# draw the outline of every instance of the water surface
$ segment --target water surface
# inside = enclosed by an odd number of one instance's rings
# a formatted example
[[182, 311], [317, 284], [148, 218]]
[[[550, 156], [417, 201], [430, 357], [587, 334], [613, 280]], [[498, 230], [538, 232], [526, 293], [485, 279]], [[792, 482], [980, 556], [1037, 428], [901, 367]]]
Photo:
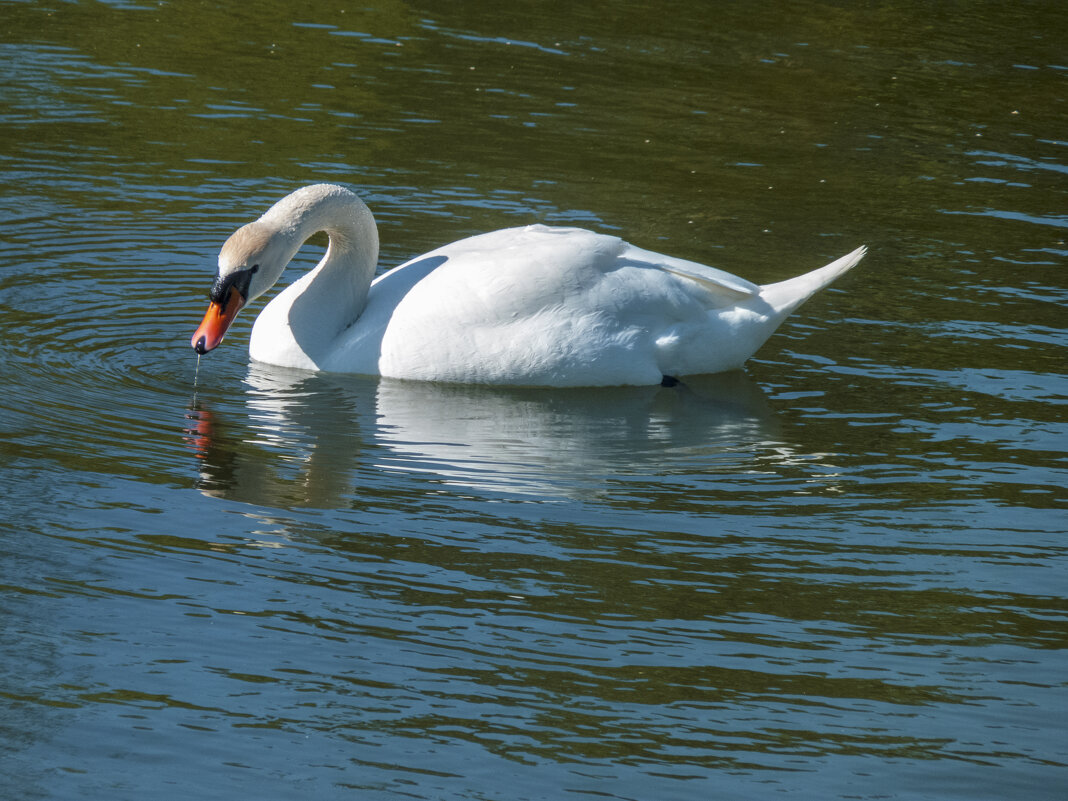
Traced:
[[[0, 554], [0, 771], [11, 799], [359, 798], [378, 799], [741, 798], [1055, 799], [1067, 793], [1066, 696], [1065, 199], [1063, 12], [1056, 3], [979, 6], [768, 4], [601, 3], [592, 6], [381, 3], [295, 10], [287, 4], [3, 3], [0, 183], [0, 477], [5, 495]], [[189, 336], [201, 316], [220, 242], [294, 187], [326, 179], [354, 187], [373, 208], [382, 234], [382, 271], [449, 239], [532, 221], [585, 226], [767, 283], [822, 264], [866, 242], [871, 253], [858, 269], [806, 305], [741, 373], [693, 378], [684, 387], [551, 391], [442, 386], [282, 371], [247, 362], [248, 314], [195, 374]], [[314, 263], [324, 243], [311, 242], [287, 277]]]

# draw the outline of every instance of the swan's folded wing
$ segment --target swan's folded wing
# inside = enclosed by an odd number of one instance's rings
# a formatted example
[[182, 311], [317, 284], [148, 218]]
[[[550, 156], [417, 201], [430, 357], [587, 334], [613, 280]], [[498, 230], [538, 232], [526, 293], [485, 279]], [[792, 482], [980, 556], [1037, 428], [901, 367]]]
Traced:
[[707, 290], [717, 294], [722, 294], [724, 290], [736, 294], [736, 299], [759, 295], [760, 287], [746, 280], [722, 270], [697, 263], [638, 248], [632, 245], [627, 245], [619, 257], [626, 262], [658, 269], [695, 282]]

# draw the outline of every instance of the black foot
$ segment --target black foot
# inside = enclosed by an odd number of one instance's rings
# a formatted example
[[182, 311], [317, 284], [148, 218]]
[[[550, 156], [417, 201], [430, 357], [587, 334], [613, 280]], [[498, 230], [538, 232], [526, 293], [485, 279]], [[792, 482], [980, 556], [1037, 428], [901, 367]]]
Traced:
[[660, 385], [662, 387], [675, 387], [681, 383], [679, 379], [673, 376], [663, 375]]

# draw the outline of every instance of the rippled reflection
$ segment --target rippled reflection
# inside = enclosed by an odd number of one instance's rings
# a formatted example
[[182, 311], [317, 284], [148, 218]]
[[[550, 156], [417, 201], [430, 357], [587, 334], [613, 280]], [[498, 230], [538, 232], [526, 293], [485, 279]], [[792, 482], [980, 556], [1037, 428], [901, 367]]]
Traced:
[[665, 473], [677, 471], [745, 469], [753, 451], [773, 438], [775, 422], [762, 390], [742, 372], [696, 378], [675, 388], [625, 388], [546, 391], [310, 375], [253, 363], [246, 378], [245, 414], [215, 412], [208, 401], [195, 401], [189, 412], [188, 441], [199, 460], [200, 486], [206, 492], [257, 504], [330, 506], [360, 492], [356, 470], [419, 474], [426, 483], [533, 495], [539, 499], [594, 496], [612, 481], [651, 461]]

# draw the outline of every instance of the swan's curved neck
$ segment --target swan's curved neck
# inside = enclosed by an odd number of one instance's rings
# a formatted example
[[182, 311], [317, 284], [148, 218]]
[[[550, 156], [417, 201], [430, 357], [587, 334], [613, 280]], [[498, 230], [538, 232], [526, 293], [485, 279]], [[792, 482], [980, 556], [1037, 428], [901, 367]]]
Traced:
[[259, 222], [275, 231], [291, 249], [290, 259], [307, 239], [321, 231], [327, 232], [330, 242], [327, 253], [316, 269], [321, 271], [332, 266], [349, 267], [366, 274], [368, 284], [373, 276], [379, 247], [376, 225], [370, 210], [356, 194], [340, 186], [320, 184], [302, 188], [279, 201], [260, 218]]
[[[327, 234], [329, 242], [326, 254], [313, 270], [289, 286], [270, 303], [261, 316], [265, 332], [269, 323], [275, 332], [272, 350], [280, 347], [302, 353], [313, 360], [326, 351], [337, 334], [357, 319], [364, 307], [377, 262], [379, 244], [376, 226], [371, 212], [359, 197], [344, 187], [322, 184], [303, 188], [281, 200], [263, 215], [258, 222], [270, 228], [283, 244], [285, 251], [283, 263], [288, 263], [307, 239], [321, 231]], [[284, 344], [278, 340], [279, 334], [286, 340]], [[254, 327], [253, 346], [257, 334]]]

